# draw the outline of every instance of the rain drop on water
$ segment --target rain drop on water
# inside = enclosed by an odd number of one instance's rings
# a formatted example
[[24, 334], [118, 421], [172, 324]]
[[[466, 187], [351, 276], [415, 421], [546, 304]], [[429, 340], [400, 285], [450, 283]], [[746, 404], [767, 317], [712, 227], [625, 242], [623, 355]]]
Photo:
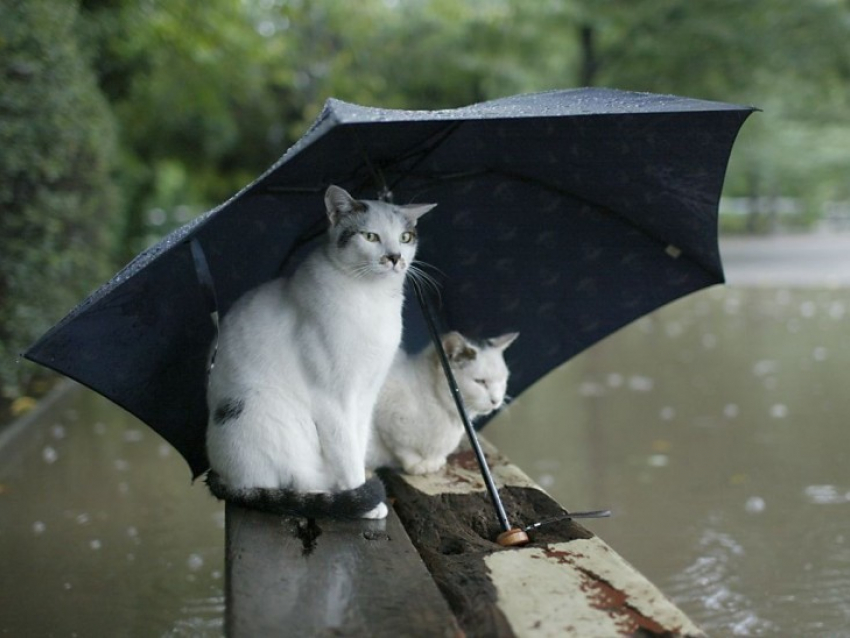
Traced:
[[188, 557], [187, 561], [187, 565], [191, 571], [197, 571], [203, 567], [204, 563], [203, 558], [199, 554], [193, 553]]
[[748, 513], [755, 514], [763, 512], [766, 508], [766, 504], [763, 498], [757, 496], [753, 496], [748, 499], [745, 504], [745, 509]]
[[782, 404], [774, 404], [770, 409], [770, 413], [771, 417], [779, 419], [780, 418], [785, 418], [788, 414], [788, 409], [786, 405]]
[[50, 446], [46, 446], [42, 451], [42, 458], [46, 463], [51, 464], [55, 462], [58, 458], [58, 454], [56, 450]]

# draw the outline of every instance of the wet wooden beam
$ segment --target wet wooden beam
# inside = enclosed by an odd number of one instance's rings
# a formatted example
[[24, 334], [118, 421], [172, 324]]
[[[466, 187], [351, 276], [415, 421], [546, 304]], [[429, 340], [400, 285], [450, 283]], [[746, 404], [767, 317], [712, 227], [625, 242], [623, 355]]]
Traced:
[[454, 617], [393, 511], [385, 521], [340, 521], [285, 518], [249, 510], [228, 504], [226, 508], [226, 632], [232, 638], [263, 636], [436, 636], [455, 637], [461, 635]]
[[[395, 509], [438, 586], [443, 593], [467, 636], [505, 637], [524, 636], [674, 636], [693, 637], [705, 635], [671, 601], [604, 542], [573, 521], [561, 521], [530, 532], [531, 543], [521, 548], [502, 548], [493, 541], [500, 531], [471, 450], [451, 456], [448, 465], [441, 473], [425, 476], [408, 476], [386, 472], [383, 477], [395, 499]], [[522, 527], [561, 514], [561, 506], [496, 450], [483, 442], [511, 523]]]

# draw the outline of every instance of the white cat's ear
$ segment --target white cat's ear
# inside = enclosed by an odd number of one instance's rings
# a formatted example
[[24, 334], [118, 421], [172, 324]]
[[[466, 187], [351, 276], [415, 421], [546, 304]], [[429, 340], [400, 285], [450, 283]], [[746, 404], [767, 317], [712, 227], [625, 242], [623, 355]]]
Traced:
[[443, 347], [449, 359], [452, 361], [460, 363], [473, 360], [477, 357], [477, 351], [466, 340], [460, 333], [453, 331], [443, 336], [442, 341]]
[[361, 202], [353, 198], [347, 191], [340, 187], [335, 185], [330, 185], [326, 191], [324, 199], [328, 216], [332, 226], [337, 224], [340, 218], [345, 215], [354, 212], [361, 212], [366, 210], [366, 206]]
[[407, 219], [411, 222], [416, 223], [419, 218], [437, 206], [437, 204], [409, 204], [407, 205], [398, 206], [398, 208]]
[[519, 335], [519, 332], [514, 332], [512, 333], [507, 333], [498, 337], [488, 339], [487, 341], [490, 346], [502, 350], [504, 350], [514, 342]]

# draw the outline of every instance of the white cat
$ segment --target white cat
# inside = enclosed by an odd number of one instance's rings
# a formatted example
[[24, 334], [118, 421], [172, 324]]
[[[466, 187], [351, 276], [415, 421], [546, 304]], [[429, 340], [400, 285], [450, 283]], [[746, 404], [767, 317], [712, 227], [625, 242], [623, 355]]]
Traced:
[[[379, 397], [374, 416], [374, 430], [366, 463], [370, 469], [385, 466], [402, 468], [408, 475], [436, 472], [445, 465], [446, 457], [456, 449], [465, 431], [447, 383], [435, 345], [431, 345], [418, 354], [409, 356], [402, 348], [398, 351]], [[478, 343], [469, 341], [457, 332], [450, 332], [441, 338], [470, 420], [500, 408], [504, 402], [509, 372], [503, 356], [506, 348], [518, 337], [518, 333], [510, 333]]]
[[290, 278], [270, 281], [243, 295], [223, 319], [216, 358], [208, 390], [207, 450], [211, 468], [207, 481], [214, 496], [257, 509], [312, 517], [381, 518], [387, 515], [384, 487], [376, 476], [366, 481], [365, 462], [373, 408], [401, 338], [404, 278], [417, 250], [416, 221], [435, 205], [398, 206], [376, 201], [358, 201], [336, 185], [326, 190], [325, 202], [330, 225], [324, 244], [309, 255]]

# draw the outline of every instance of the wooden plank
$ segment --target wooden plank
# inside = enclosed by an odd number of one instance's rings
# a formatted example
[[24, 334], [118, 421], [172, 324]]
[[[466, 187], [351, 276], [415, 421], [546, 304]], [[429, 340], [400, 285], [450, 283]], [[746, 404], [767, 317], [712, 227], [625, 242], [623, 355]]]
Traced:
[[[531, 636], [703, 636], [702, 632], [653, 585], [607, 545], [582, 526], [567, 519], [530, 532], [531, 544], [521, 548], [503, 548], [493, 542], [500, 530], [471, 451], [463, 451], [452, 456], [445, 470], [432, 475], [410, 476], [384, 472], [383, 477], [395, 499], [397, 513], [467, 636], [498, 637]], [[511, 524], [525, 526], [561, 514], [563, 508], [493, 447], [482, 441]]]
[[263, 636], [438, 636], [455, 637], [461, 635], [454, 617], [393, 511], [385, 521], [343, 521], [285, 518], [228, 505], [226, 511], [226, 631], [233, 638]]

